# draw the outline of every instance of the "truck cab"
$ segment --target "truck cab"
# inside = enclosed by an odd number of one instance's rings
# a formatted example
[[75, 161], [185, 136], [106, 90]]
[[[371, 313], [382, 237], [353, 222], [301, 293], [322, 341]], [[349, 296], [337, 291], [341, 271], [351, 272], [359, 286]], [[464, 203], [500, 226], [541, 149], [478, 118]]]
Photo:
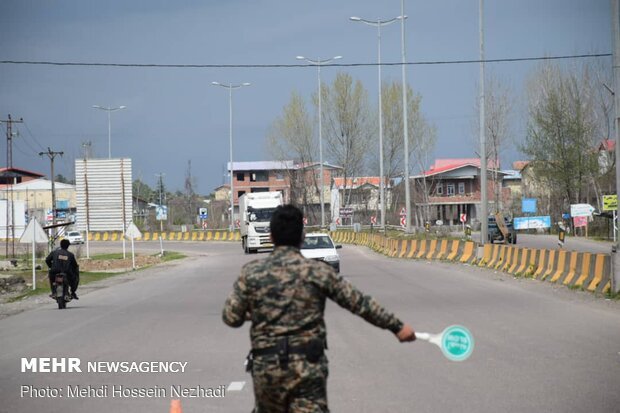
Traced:
[[488, 216], [488, 237], [487, 241], [492, 244], [497, 241], [507, 244], [517, 244], [517, 234], [512, 221], [506, 218], [504, 218], [502, 214], [497, 214], [494, 216]]
[[254, 253], [263, 248], [269, 248], [273, 247], [270, 236], [270, 223], [271, 217], [276, 208], [282, 204], [283, 201], [281, 192], [260, 192], [258, 193], [250, 193], [242, 195], [239, 199], [240, 223], [240, 229], [242, 248], [245, 253]]

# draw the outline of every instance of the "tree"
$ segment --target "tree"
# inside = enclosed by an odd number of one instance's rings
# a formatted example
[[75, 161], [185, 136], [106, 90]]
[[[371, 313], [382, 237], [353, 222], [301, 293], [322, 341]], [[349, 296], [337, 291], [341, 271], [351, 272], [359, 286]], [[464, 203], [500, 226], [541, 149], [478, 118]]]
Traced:
[[525, 142], [521, 147], [522, 152], [530, 157], [533, 170], [538, 180], [547, 184], [548, 190], [559, 198], [560, 204], [556, 206], [556, 214], [561, 209], [566, 210], [570, 203], [577, 203], [582, 200], [584, 187], [588, 186], [597, 172], [596, 153], [594, 149], [598, 134], [595, 94], [590, 68], [586, 66], [564, 69], [554, 64], [548, 63], [538, 69], [528, 83], [529, 117]]
[[152, 199], [153, 190], [146, 184], [139, 179], [135, 179], [132, 184], [132, 191], [135, 197], [141, 199], [148, 201]]
[[287, 168], [286, 172], [290, 183], [290, 203], [301, 205], [305, 215], [310, 212], [316, 221], [315, 210], [306, 208], [315, 198], [313, 192], [318, 194], [319, 190], [318, 184], [315, 174], [310, 178], [310, 183], [303, 167], [312, 163], [317, 157], [318, 145], [313, 136], [313, 124], [307, 111], [304, 100], [295, 90], [291, 95], [289, 103], [283, 108], [282, 113], [272, 124], [267, 136], [268, 148], [274, 158], [282, 162], [292, 160], [302, 166], [301, 170], [294, 168]]
[[[384, 169], [385, 176], [390, 180], [399, 177], [405, 178], [404, 163], [403, 112], [402, 97], [402, 82], [392, 82], [382, 85], [383, 119]], [[408, 130], [408, 143], [410, 159], [410, 174], [412, 168], [421, 171], [427, 170], [430, 165], [430, 158], [435, 148], [436, 136], [435, 128], [426, 120], [421, 112], [421, 96], [414, 93], [410, 86], [407, 86]], [[423, 203], [428, 206], [428, 199], [429, 193], [427, 179], [423, 177], [419, 188], [422, 194]], [[393, 196], [391, 209], [394, 210], [399, 200]], [[428, 207], [424, 211], [424, 220], [428, 220]], [[374, 160], [374, 170], [378, 170], [378, 160]]]
[[[343, 176], [345, 184], [348, 177], [354, 177], [364, 170], [366, 153], [372, 138], [376, 135], [376, 125], [375, 120], [370, 110], [367, 92], [359, 80], [354, 82], [352, 76], [346, 73], [338, 73], [331, 86], [323, 84], [321, 92], [322, 106], [324, 147], [331, 160], [343, 168]], [[351, 188], [347, 192], [344, 197], [345, 204], [349, 203]]]
[[[493, 167], [492, 177], [494, 190], [494, 204], [497, 211], [501, 211], [501, 198], [502, 178], [499, 173], [500, 159], [502, 152], [505, 151], [512, 140], [512, 136], [510, 126], [511, 121], [510, 117], [513, 109], [510, 89], [497, 78], [492, 76], [485, 80], [485, 129], [486, 151], [487, 160], [490, 160]], [[474, 122], [476, 150], [480, 147], [479, 132], [480, 131], [479, 122]], [[476, 115], [481, 107], [477, 98], [475, 106]]]

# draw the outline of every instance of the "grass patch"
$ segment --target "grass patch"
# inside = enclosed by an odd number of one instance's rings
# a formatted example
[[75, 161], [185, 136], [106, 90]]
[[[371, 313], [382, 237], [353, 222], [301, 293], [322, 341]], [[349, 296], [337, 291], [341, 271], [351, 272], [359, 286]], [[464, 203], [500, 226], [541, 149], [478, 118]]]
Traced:
[[[173, 251], [164, 251], [164, 256], [160, 258], [162, 262], [166, 262], [181, 259], [188, 257], [187, 256], [181, 253]], [[154, 255], [158, 255], [160, 254], [156, 254]]]
[[[121, 253], [108, 253], [104, 254], [98, 254], [91, 256], [90, 260], [110, 260], [123, 259], [123, 254]], [[131, 258], [131, 256], [129, 253], [129, 258]]]

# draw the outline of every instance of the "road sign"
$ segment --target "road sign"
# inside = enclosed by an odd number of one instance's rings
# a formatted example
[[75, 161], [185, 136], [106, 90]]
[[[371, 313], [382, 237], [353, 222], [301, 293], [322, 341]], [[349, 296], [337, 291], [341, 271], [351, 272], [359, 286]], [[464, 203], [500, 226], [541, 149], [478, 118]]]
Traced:
[[142, 234], [135, 224], [132, 221], [125, 232], [125, 237], [128, 239], [132, 240], [137, 239], [142, 237]]
[[161, 221], [167, 220], [167, 206], [162, 205], [158, 205], [157, 207], [156, 205], [156, 220]]
[[440, 347], [445, 357], [453, 361], [464, 361], [472, 354], [474, 347], [474, 338], [470, 331], [465, 327], [457, 325], [448, 326], [441, 334], [416, 333], [416, 337], [422, 340], [427, 341]]
[[515, 217], [513, 222], [515, 230], [532, 229], [536, 229], [551, 228], [551, 216], [535, 216], [533, 217]]
[[595, 208], [588, 204], [572, 204], [571, 207], [571, 217], [591, 217], [593, 212]]
[[406, 210], [403, 206], [400, 211], [400, 214], [399, 214], [402, 218], [402, 216], [406, 216]]
[[339, 210], [341, 218], [350, 218], [353, 214], [353, 208], [349, 207], [343, 207]]
[[536, 213], [537, 211], [537, 202], [536, 198], [523, 198], [522, 201], [522, 212], [525, 213]]
[[467, 220], [467, 214], [463, 213], [461, 214], [460, 215], [460, 221], [461, 223], [465, 223]]
[[587, 227], [587, 217], [585, 216], [575, 216], [577, 217], [573, 217], [574, 225], [575, 228], [582, 227]]
[[617, 195], [604, 195], [603, 198], [603, 211], [617, 211], [618, 209], [618, 202]]
[[401, 217], [400, 220], [400, 224], [402, 228], [406, 227], [406, 217]]
[[206, 208], [199, 208], [199, 215], [200, 219], [208, 219], [208, 209]]
[[19, 240], [20, 243], [45, 243], [48, 241], [48, 237], [46, 233], [36, 219], [32, 219], [28, 224]]
[[372, 216], [371, 215], [370, 220], [371, 225], [375, 225], [377, 224], [377, 220], [376, 216]]

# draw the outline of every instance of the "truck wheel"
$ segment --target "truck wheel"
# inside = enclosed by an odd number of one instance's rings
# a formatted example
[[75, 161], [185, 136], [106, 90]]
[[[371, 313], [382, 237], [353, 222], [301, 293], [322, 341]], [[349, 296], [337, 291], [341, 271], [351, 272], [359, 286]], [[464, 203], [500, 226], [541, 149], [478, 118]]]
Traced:
[[247, 243], [247, 238], [244, 238], [242, 241], [242, 246], [245, 254], [248, 254], [250, 252]]

